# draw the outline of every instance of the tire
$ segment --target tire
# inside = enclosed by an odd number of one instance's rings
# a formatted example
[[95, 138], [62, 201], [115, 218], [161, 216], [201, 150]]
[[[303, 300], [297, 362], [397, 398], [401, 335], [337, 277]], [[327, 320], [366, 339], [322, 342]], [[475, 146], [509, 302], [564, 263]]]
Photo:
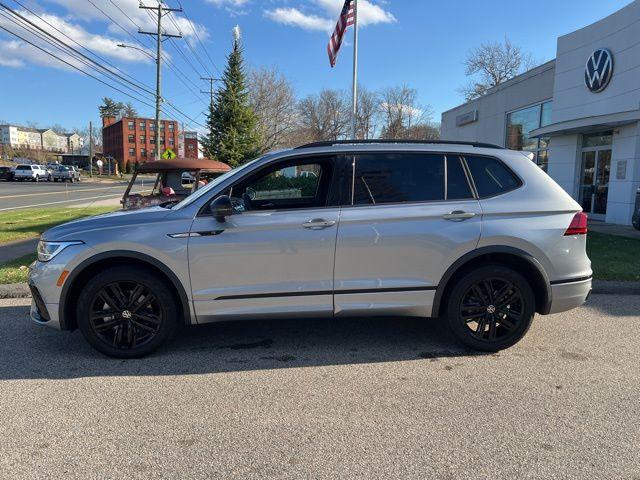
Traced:
[[535, 297], [531, 287], [525, 278], [510, 268], [497, 265], [491, 265], [478, 268], [467, 273], [457, 280], [451, 291], [446, 304], [446, 318], [453, 335], [463, 344], [475, 350], [493, 352], [508, 348], [517, 343], [526, 333], [530, 327], [535, 314]]
[[39, 181], [39, 177], [40, 176], [36, 175], [33, 180], [34, 182], [38, 183]]
[[[77, 302], [77, 313], [78, 327], [90, 345], [105, 355], [117, 358], [139, 358], [148, 355], [164, 344], [170, 339], [177, 327], [178, 309], [171, 290], [165, 281], [157, 278], [155, 273], [139, 267], [114, 267], [100, 272], [88, 282], [81, 292]], [[137, 297], [132, 302], [128, 301], [133, 296]]]

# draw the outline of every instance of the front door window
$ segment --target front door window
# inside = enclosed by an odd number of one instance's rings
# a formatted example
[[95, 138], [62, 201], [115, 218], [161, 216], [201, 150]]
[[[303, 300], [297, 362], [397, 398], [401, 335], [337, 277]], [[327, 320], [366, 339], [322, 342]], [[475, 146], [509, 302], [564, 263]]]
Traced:
[[611, 149], [602, 149], [583, 151], [582, 158], [581, 202], [582, 207], [584, 211], [598, 217], [602, 218], [606, 215], [611, 163]]

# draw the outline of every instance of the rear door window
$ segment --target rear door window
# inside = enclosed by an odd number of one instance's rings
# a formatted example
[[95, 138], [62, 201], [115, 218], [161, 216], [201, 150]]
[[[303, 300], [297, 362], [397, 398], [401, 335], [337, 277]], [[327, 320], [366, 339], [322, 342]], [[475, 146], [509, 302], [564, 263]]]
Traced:
[[445, 199], [445, 159], [443, 155], [437, 154], [409, 153], [374, 153], [370, 154], [360, 154], [355, 157], [356, 164], [355, 168], [353, 205], [371, 205], [397, 203], [436, 201]]
[[504, 193], [518, 188], [521, 184], [520, 180], [500, 161], [494, 158], [489, 157], [471, 156], [464, 156], [472, 176], [479, 197], [488, 197]]
[[462, 160], [458, 155], [453, 155], [447, 154], [447, 189], [446, 200], [458, 200], [473, 199], [473, 194], [468, 179], [463, 167]]

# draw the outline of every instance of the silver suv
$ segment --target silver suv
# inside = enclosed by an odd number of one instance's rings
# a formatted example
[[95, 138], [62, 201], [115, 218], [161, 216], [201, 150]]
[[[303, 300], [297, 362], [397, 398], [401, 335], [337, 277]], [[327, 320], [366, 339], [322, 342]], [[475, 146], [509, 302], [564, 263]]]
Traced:
[[38, 261], [32, 264], [29, 281], [33, 295], [31, 317], [35, 322], [64, 330], [79, 328], [89, 344], [107, 355], [124, 358], [144, 356], [162, 345], [178, 326], [250, 318], [381, 316], [419, 316], [440, 318], [463, 344], [477, 350], [494, 351], [514, 345], [528, 330], [536, 312], [547, 315], [581, 306], [591, 291], [592, 268], [585, 250], [587, 223], [579, 205], [524, 154], [485, 144], [378, 142], [324, 142], [266, 155], [218, 178], [179, 203], [170, 203], [142, 210], [111, 213], [69, 223], [44, 232], [38, 248]]

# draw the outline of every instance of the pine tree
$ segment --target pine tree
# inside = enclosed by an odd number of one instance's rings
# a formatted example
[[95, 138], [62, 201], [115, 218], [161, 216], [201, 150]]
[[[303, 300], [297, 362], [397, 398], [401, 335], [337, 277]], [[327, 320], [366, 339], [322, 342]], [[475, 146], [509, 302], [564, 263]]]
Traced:
[[110, 116], [116, 117], [119, 113], [121, 104], [117, 103], [112, 99], [108, 97], [103, 97], [103, 104], [98, 107], [100, 115], [102, 118]]
[[239, 32], [236, 27], [234, 31], [234, 39], [233, 48], [229, 56], [222, 80], [222, 85], [215, 95], [213, 102], [210, 106], [207, 121], [209, 133], [202, 142], [206, 155], [211, 158], [235, 167], [249, 160], [256, 155], [259, 149], [258, 135], [256, 128], [257, 120], [255, 114], [249, 104], [249, 97]]

